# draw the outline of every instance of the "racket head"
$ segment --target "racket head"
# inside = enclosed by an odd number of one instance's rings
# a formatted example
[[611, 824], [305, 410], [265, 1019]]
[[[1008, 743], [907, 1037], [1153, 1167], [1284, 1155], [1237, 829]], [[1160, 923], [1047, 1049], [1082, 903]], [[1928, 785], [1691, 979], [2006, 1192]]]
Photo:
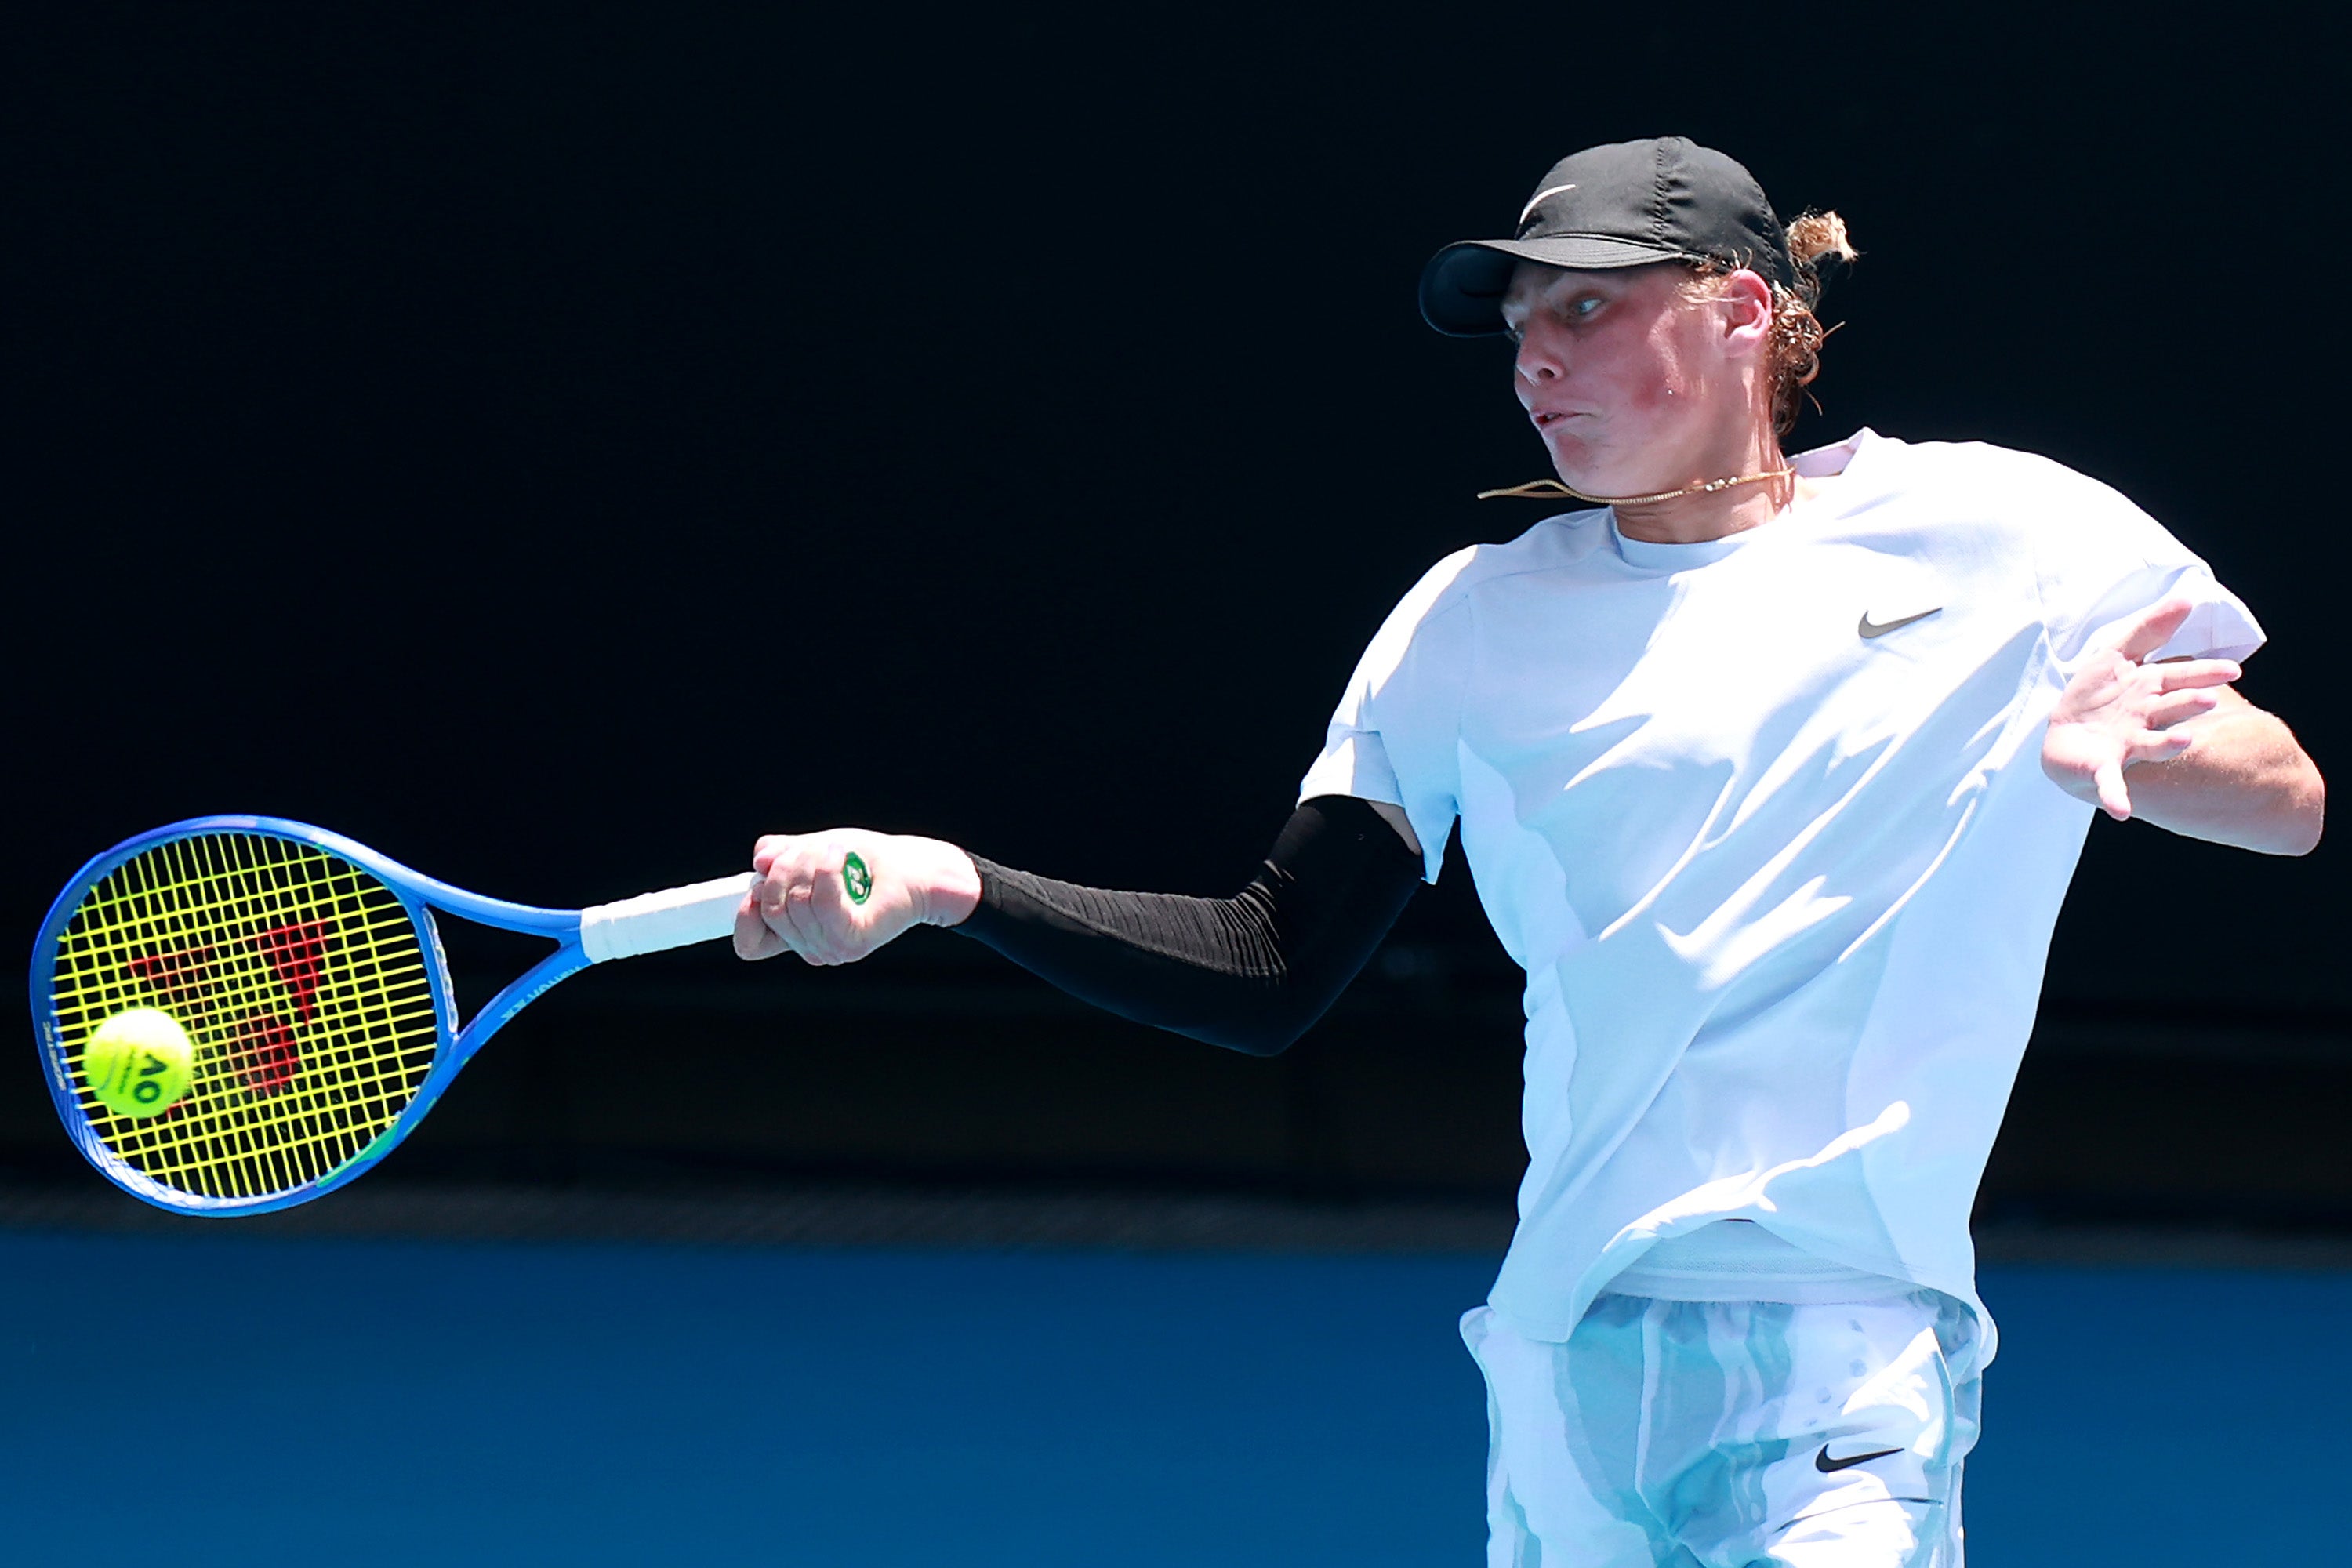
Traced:
[[[91, 859], [54, 901], [36, 942], [28, 982], [51, 1098], [78, 1147], [110, 1179], [145, 1201], [186, 1213], [225, 1215], [278, 1209], [320, 1194], [362, 1173], [396, 1142], [454, 1072], [457, 1027], [446, 961], [417, 875], [340, 836], [281, 818], [226, 816], [193, 819], [141, 835]], [[120, 1116], [97, 1100], [81, 1068], [88, 1037], [110, 1016], [137, 1006], [168, 1011], [192, 1037], [195, 1065], [189, 1091], [158, 1116]]]

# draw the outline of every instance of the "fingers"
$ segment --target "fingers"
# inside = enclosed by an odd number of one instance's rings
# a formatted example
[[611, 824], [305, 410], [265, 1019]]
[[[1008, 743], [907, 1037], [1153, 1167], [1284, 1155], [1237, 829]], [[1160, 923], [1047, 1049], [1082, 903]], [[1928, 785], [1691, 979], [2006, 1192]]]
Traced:
[[2188, 751], [2196, 742], [2193, 733], [2176, 729], [2165, 731], [2150, 731], [2133, 749], [2133, 761], [2167, 761]]
[[786, 895], [782, 910], [796, 950], [811, 963], [832, 964], [843, 962], [836, 935], [826, 927], [823, 911], [817, 906], [817, 889], [824, 879], [815, 868], [803, 864], [795, 867], [795, 877]]
[[2159, 679], [2158, 689], [2166, 692], [2228, 685], [2242, 678], [2242, 669], [2235, 661], [2224, 659], [2196, 659], [2164, 663], [2144, 667]]
[[[803, 879], [796, 874], [801, 847], [797, 836], [773, 836], [759, 840], [754, 852], [755, 879], [747, 892], [744, 910], [739, 910], [736, 931], [737, 952], [747, 958], [762, 958], [791, 951], [805, 960], [809, 957], [789, 912], [793, 889]], [[756, 933], [747, 929], [745, 910], [760, 928]]]
[[802, 953], [811, 962], [824, 965], [853, 963], [866, 954], [866, 938], [843, 893], [839, 864], [844, 856], [838, 853], [824, 857], [811, 870], [810, 881], [795, 888], [791, 911], [795, 931], [802, 937]]
[[2162, 647], [2188, 619], [2194, 607], [2189, 600], [2176, 597], [2163, 602], [2144, 613], [2127, 627], [2114, 646], [2116, 651], [2135, 662], [2141, 661]]
[[747, 958], [790, 950], [813, 964], [830, 965], [856, 962], [877, 944], [866, 919], [851, 907], [843, 890], [842, 868], [852, 846], [866, 843], [872, 836], [833, 829], [820, 834], [765, 836], [756, 842], [752, 860], [758, 875], [746, 901], [761, 931], [751, 931], [739, 911], [737, 951]]
[[2190, 689], [2156, 698], [2144, 710], [2142, 722], [2147, 730], [2161, 731], [2211, 711], [2218, 706], [2220, 699], [2213, 691], [2207, 689]]
[[787, 944], [768, 927], [761, 915], [757, 887], [748, 894], [736, 913], [732, 942], [735, 952], [740, 959], [755, 962], [773, 957], [788, 950]]
[[764, 925], [786, 946], [811, 963], [838, 963], [826, 934], [815, 925], [809, 913], [814, 874], [806, 855], [797, 855], [777, 861], [769, 872], [762, 890], [761, 913]]
[[753, 885], [748, 896], [754, 904], [761, 925], [768, 934], [766, 942], [773, 952], [791, 952], [806, 961], [808, 957], [788, 911], [793, 882], [791, 866], [779, 861]]
[[2121, 763], [2110, 762], [2100, 766], [2095, 776], [2098, 803], [2110, 817], [2118, 821], [2128, 821], [2131, 815], [2129, 797], [2124, 781]]
[[804, 937], [792, 912], [796, 901], [804, 901], [812, 877], [813, 835], [764, 835], [755, 841], [751, 860], [756, 878], [747, 895], [746, 904], [766, 934], [763, 939], [746, 931], [739, 912], [737, 950], [748, 958], [754, 955], [745, 951], [747, 939], [761, 957], [790, 950], [806, 960], [811, 958]]
[[923, 919], [924, 906], [905, 876], [905, 847], [917, 847], [913, 863], [920, 869], [923, 847], [961, 857], [961, 852], [929, 840], [901, 838], [855, 828], [837, 828], [812, 834], [766, 836], [756, 841], [752, 858], [757, 875], [736, 923], [736, 951], [748, 959], [790, 950], [812, 964], [831, 965], [858, 962]]

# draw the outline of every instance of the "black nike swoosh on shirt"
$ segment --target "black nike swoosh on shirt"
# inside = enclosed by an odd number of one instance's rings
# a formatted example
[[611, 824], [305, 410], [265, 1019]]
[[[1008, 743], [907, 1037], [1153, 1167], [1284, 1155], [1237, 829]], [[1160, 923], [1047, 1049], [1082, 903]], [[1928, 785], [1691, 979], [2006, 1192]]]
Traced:
[[1832, 1459], [1826, 1445], [1817, 1454], [1814, 1463], [1816, 1468], [1823, 1474], [1834, 1473], [1868, 1461], [1886, 1457], [1905, 1451], [1899, 1447], [1864, 1453], [1836, 1459]]
[[1862, 614], [1857, 629], [1864, 639], [1873, 639], [1940, 612], [1941, 606], [1937, 606], [1885, 623], [1874, 623], [1866, 610]]

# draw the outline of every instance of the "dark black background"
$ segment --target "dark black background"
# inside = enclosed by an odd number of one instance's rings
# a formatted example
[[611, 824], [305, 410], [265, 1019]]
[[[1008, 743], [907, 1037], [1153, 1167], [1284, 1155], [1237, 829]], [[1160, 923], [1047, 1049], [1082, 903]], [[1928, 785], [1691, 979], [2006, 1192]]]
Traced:
[[[2272, 634], [2242, 689], [2287, 718], [2326, 769], [2352, 721], [2336, 670], [2343, 546], [2341, 96], [2331, 53], [2242, 10], [2194, 34], [2044, 12], [1777, 16], [1682, 6], [1620, 25], [1560, 7], [824, 13], [778, 7], [167, 5], [16, 8], [4, 33], [6, 570], [0, 607], [16, 810], [0, 854], [1, 939], [24, 952], [53, 889], [89, 855], [145, 826], [208, 811], [264, 811], [322, 823], [465, 887], [567, 906], [729, 870], [756, 833], [849, 822], [947, 836], [1006, 862], [1119, 884], [1223, 891], [1263, 850], [1363, 639], [1429, 561], [1541, 515], [1469, 496], [1545, 471], [1496, 345], [1443, 341], [1418, 322], [1412, 283], [1435, 245], [1503, 228], [1549, 162], [1591, 142], [1675, 131], [1741, 156], [1784, 209], [1836, 207], [1866, 253], [1826, 302], [1837, 333], [1802, 444], [1870, 426], [1906, 438], [1982, 438], [2042, 451], [2121, 487], [2211, 561]], [[2333, 847], [2284, 862], [2101, 824], [2061, 928], [2049, 982], [2053, 1006], [2159, 1019], [2352, 1021]], [[1459, 868], [1413, 911], [1406, 937], [1467, 973], [1498, 963]], [[929, 934], [887, 961], [908, 982], [972, 963], [971, 945]]]

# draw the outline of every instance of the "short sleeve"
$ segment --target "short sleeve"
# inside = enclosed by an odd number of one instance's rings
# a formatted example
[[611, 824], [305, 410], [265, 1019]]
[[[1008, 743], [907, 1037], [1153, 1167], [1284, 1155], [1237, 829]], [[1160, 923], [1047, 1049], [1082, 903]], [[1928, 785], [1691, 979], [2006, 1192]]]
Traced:
[[2221, 658], [2242, 660], [2263, 645], [2264, 634], [2247, 606], [2215, 577], [2209, 565], [2147, 514], [2105, 485], [2069, 473], [2070, 485], [2047, 499], [2036, 530], [2036, 562], [2043, 616], [2053, 655], [2053, 678], [2069, 679], [2087, 651], [2113, 641], [2128, 620], [2170, 597], [2186, 598], [2193, 606], [2190, 616], [2155, 658]]
[[1343, 795], [1403, 809], [1423, 848], [1425, 880], [1435, 881], [1458, 810], [1458, 736], [1461, 696], [1468, 674], [1470, 616], [1461, 580], [1476, 552], [1464, 551], [1437, 564], [1396, 607], [1364, 651], [1331, 717], [1323, 749], [1302, 778], [1298, 799]]

